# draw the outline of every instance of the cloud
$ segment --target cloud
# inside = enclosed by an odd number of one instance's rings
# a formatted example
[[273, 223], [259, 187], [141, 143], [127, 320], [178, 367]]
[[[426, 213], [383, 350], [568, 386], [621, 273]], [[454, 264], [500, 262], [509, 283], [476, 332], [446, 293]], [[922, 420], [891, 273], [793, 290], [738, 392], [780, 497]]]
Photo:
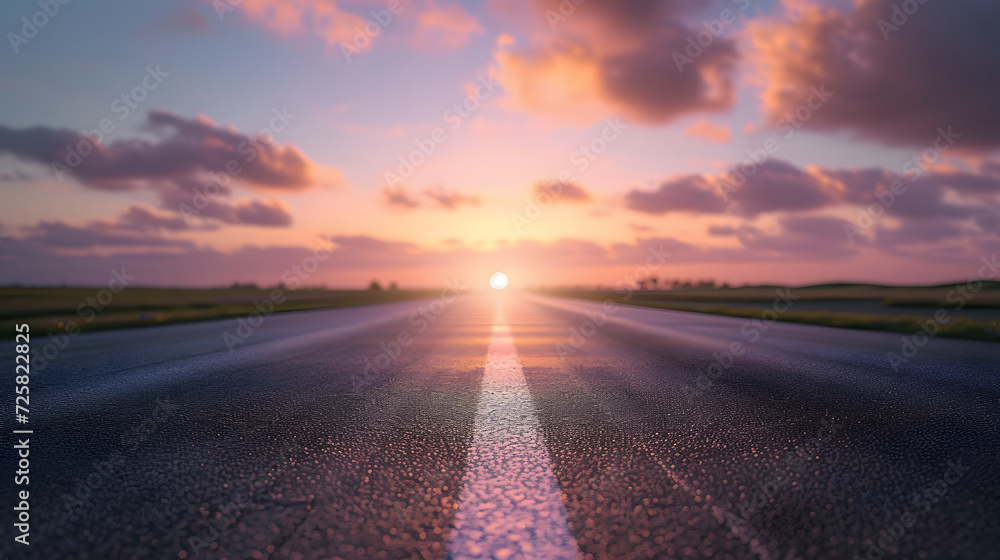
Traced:
[[728, 237], [735, 236], [740, 232], [739, 228], [729, 225], [722, 225], [714, 224], [709, 226], [707, 231], [708, 235], [716, 237]]
[[[878, 169], [845, 170], [827, 169], [822, 173], [832, 180], [841, 192], [842, 200], [846, 203], [865, 208], [872, 204], [886, 205], [885, 201], [890, 201], [886, 214], [902, 218], [923, 218], [934, 217], [965, 218], [992, 208], [996, 211], [997, 199], [1000, 194], [1000, 179], [973, 175], [966, 173], [922, 173], [917, 176], [910, 174], [901, 175]], [[901, 194], [897, 195], [892, 192], [894, 187]], [[961, 204], [958, 199], [969, 199]]]
[[[0, 151], [44, 164], [60, 162], [84, 187], [109, 191], [152, 190], [159, 198], [159, 211], [133, 205], [120, 219], [118, 226], [123, 230], [161, 234], [193, 229], [214, 229], [220, 224], [265, 227], [288, 227], [293, 223], [289, 207], [279, 199], [232, 199], [235, 188], [243, 186], [278, 192], [299, 192], [315, 186], [318, 167], [293, 146], [280, 146], [265, 137], [240, 133], [231, 128], [222, 128], [203, 115], [189, 120], [164, 110], [149, 113], [148, 126], [156, 138], [123, 140], [107, 145], [70, 130], [39, 127], [17, 130], [0, 126]], [[276, 110], [272, 123], [278, 124], [285, 113]]]
[[336, 253], [337, 259], [345, 268], [378, 268], [390, 266], [426, 264], [421, 256], [434, 252], [423, 250], [413, 242], [383, 240], [371, 236], [361, 235], [334, 235], [329, 238], [336, 246]]
[[400, 188], [387, 187], [382, 190], [382, 194], [385, 202], [390, 206], [397, 206], [402, 208], [411, 209], [419, 207], [420, 205], [419, 201], [410, 196], [404, 189]]
[[191, 249], [195, 247], [193, 241], [168, 239], [157, 235], [149, 235], [126, 230], [104, 222], [93, 222], [86, 227], [75, 226], [59, 221], [43, 221], [28, 229], [28, 235], [22, 240], [50, 248], [61, 249], [128, 248], [168, 248]]
[[221, 218], [225, 222], [233, 224], [250, 225], [269, 227], [286, 227], [291, 225], [292, 218], [287, 206], [279, 200], [266, 201], [254, 200], [238, 201], [230, 205], [233, 217]]
[[[261, 136], [243, 134], [228, 128], [221, 128], [205, 116], [187, 119], [166, 111], [155, 110], [148, 114], [148, 124], [159, 137], [156, 141], [141, 139], [122, 140], [106, 145], [75, 131], [40, 126], [26, 129], [16, 129], [0, 126], [0, 151], [47, 165], [58, 162], [63, 173], [70, 173], [85, 185], [106, 190], [127, 190], [137, 188], [134, 180], [178, 178], [201, 172], [225, 172], [232, 161], [240, 172], [232, 174], [249, 185], [291, 191], [300, 191], [314, 186], [315, 165], [293, 145], [280, 146]], [[279, 122], [282, 111], [275, 110], [275, 123]]]
[[995, 236], [1000, 236], [1000, 212], [985, 212], [978, 214], [975, 218], [975, 224], [985, 232], [991, 233]]
[[192, 229], [190, 224], [180, 216], [172, 213], [164, 213], [139, 205], [133, 205], [119, 218], [118, 226], [124, 229], [129, 229], [142, 232], [152, 232], [167, 231], [174, 232]]
[[421, 50], [434, 51], [459, 49], [467, 44], [472, 35], [484, 33], [484, 29], [477, 20], [464, 9], [461, 4], [453, 4], [442, 8], [431, 2], [425, 10], [421, 11], [417, 17], [417, 27], [409, 37], [409, 44], [413, 47]]
[[[458, 49], [466, 45], [473, 35], [484, 32], [483, 26], [458, 3], [440, 7], [434, 2], [418, 3], [406, 0], [398, 3], [399, 9], [390, 13], [387, 2], [320, 0], [243, 0], [236, 11], [282, 38], [309, 35], [320, 38], [330, 47], [350, 48], [352, 53], [368, 51], [389, 30], [402, 26], [405, 19], [409, 34], [407, 44], [416, 49], [433, 51]], [[222, 17], [231, 10], [223, 10]]]
[[289, 207], [279, 199], [259, 200], [247, 199], [229, 200], [233, 190], [225, 185], [218, 185], [218, 195], [208, 197], [206, 193], [213, 192], [207, 187], [218, 183], [208, 178], [186, 177], [171, 181], [162, 181], [151, 183], [150, 187], [159, 194], [162, 209], [193, 219], [216, 221], [232, 225], [244, 225], [266, 227], [288, 227], [293, 223]]
[[[453, 190], [447, 190], [443, 186], [437, 185], [423, 191], [423, 195], [429, 199], [434, 206], [443, 209], [453, 211], [464, 205], [471, 206], [479, 206], [482, 202], [478, 196], [462, 194]], [[421, 202], [401, 187], [387, 187], [382, 190], [383, 201], [388, 205], [406, 209], [414, 209], [422, 206]]]
[[634, 188], [625, 195], [625, 206], [632, 210], [644, 213], [657, 215], [673, 212], [712, 213], [723, 213], [728, 205], [716, 191], [713, 185], [700, 175], [687, 175], [663, 182], [656, 191], [644, 191]]
[[[996, 213], [1000, 207], [1000, 179], [961, 173], [923, 172], [919, 174], [898, 174], [879, 169], [799, 168], [781, 160], [770, 160], [758, 165], [753, 175], [741, 176], [737, 166], [717, 175], [685, 175], [665, 181], [654, 191], [632, 189], [625, 196], [625, 207], [646, 214], [659, 215], [675, 212], [702, 214], [725, 214], [747, 218], [769, 213], [799, 213], [838, 207], [866, 207], [891, 195], [892, 201], [885, 213], [900, 218], [944, 217], [958, 219], [973, 217], [983, 213]], [[903, 188], [900, 195], [884, 194], [894, 189]]]
[[533, 195], [536, 200], [540, 197], [546, 197], [555, 202], [586, 203], [592, 200], [591, 195], [582, 187], [574, 183], [566, 182], [556, 181], [554, 182], [545, 182], [536, 184], [533, 188]]
[[825, 216], [788, 216], [778, 219], [781, 230], [778, 234], [766, 234], [751, 228], [738, 230], [737, 236], [744, 248], [756, 254], [776, 253], [784, 256], [815, 257], [821, 254], [823, 258], [840, 258], [856, 253], [858, 248], [853, 247], [843, 231], [843, 221], [837, 218]]
[[848, 131], [859, 137], [894, 145], [926, 147], [935, 140], [937, 128], [951, 126], [962, 135], [957, 144], [962, 148], [987, 150], [1000, 147], [1000, 112], [991, 109], [1000, 97], [1000, 57], [995, 56], [995, 39], [1000, 33], [1000, 4], [975, 0], [913, 2], [919, 8], [909, 16], [900, 8], [898, 0], [858, 0], [852, 9], [844, 11], [793, 0], [785, 0], [785, 14], [769, 21], [753, 23], [750, 27], [763, 86], [763, 107], [771, 121], [777, 121], [804, 102], [813, 86], [825, 85], [835, 95], [803, 125], [819, 131]]
[[482, 203], [477, 196], [471, 195], [464, 195], [455, 191], [447, 191], [441, 186], [435, 186], [424, 191], [424, 194], [440, 207], [449, 210], [454, 210], [463, 205], [478, 206]]
[[[772, 160], [758, 166], [757, 171], [733, 189], [735, 168], [717, 175], [686, 175], [667, 180], [653, 191], [631, 190], [625, 196], [625, 208], [646, 214], [661, 215], [673, 212], [706, 215], [727, 215], [747, 220], [739, 225], [710, 225], [707, 231], [708, 236], [737, 238], [746, 249], [757, 251], [801, 252], [806, 257], [809, 247], [834, 255], [848, 255], [854, 250], [842, 243], [849, 240], [843, 227], [848, 224], [870, 229], [871, 235], [854, 238], [862, 246], [876, 246], [880, 250], [895, 254], [916, 243], [935, 244], [961, 239], [967, 245], [998, 237], [997, 226], [1000, 221], [1000, 179], [961, 172], [929, 172], [898, 174], [879, 169], [798, 168], [785, 162]], [[782, 234], [767, 233], [749, 222], [764, 214], [771, 216], [781, 226]], [[816, 214], [823, 211], [847, 218]]]
[[735, 95], [731, 77], [739, 57], [733, 42], [725, 37], [716, 38], [688, 64], [679, 64], [675, 53], [683, 55], [690, 39], [700, 31], [687, 26], [684, 21], [698, 15], [700, 7], [691, 2], [640, 0], [631, 1], [593, 0], [576, 6], [571, 15], [559, 20], [562, 0], [533, 0], [537, 18], [547, 24], [532, 33], [529, 45], [519, 46], [506, 40], [498, 42], [494, 55], [498, 79], [509, 94], [502, 102], [508, 109], [547, 115], [559, 121], [586, 126], [611, 114], [620, 114], [634, 121], [655, 124], [666, 123], [688, 113], [725, 111], [733, 106]]
[[883, 227], [876, 230], [875, 242], [884, 247], [905, 246], [926, 243], [938, 244], [942, 241], [962, 237], [965, 233], [961, 227], [951, 220], [939, 219], [912, 221], [904, 221], [897, 227], [892, 229]]
[[735, 227], [727, 225], [711, 225], [707, 231], [708, 234], [712, 236], [722, 237], [735, 236], [738, 231]]
[[[282, 37], [305, 34], [311, 34], [320, 38], [330, 47], [346, 43], [361, 50], [368, 50], [372, 41], [359, 45], [354, 45], [354, 38], [358, 29], [363, 29], [366, 23], [365, 18], [340, 8], [336, 0], [243, 0], [236, 9], [221, 2], [227, 10], [220, 12], [220, 17], [225, 17], [226, 12], [235, 10]], [[213, 0], [212, 3], [219, 12], [218, 3]]]
[[4, 172], [0, 173], [0, 182], [23, 182], [32, 181], [35, 177], [20, 169], [16, 169], [12, 172]]
[[[61, 221], [43, 221], [24, 230], [28, 232], [22, 241], [56, 249], [135, 249], [153, 250], [167, 248], [172, 250], [181, 249], [193, 249], [196, 245], [188, 240], [169, 237], [163, 233], [215, 230], [219, 227], [209, 222], [196, 223], [188, 221], [173, 213], [162, 212], [139, 205], [133, 205], [115, 220], [94, 220], [82, 226], [68, 224]], [[281, 202], [267, 203], [256, 201], [238, 201], [234, 204], [214, 206], [209, 214], [199, 217], [209, 218], [230, 224], [277, 227], [290, 225], [291, 218]]]
[[683, 135], [687, 137], [702, 138], [711, 142], [720, 143], [728, 143], [732, 141], [732, 133], [729, 127], [725, 125], [716, 125], [704, 120], [699, 120], [683, 131]]
[[[788, 163], [778, 160], [769, 160], [760, 165], [755, 173], [745, 178], [745, 182], [729, 194], [735, 204], [733, 208], [734, 213], [750, 217], [769, 212], [814, 210], [830, 205], [835, 201], [835, 197], [819, 175], [798, 168]], [[734, 171], [730, 171], [725, 179], [731, 184], [738, 184], [733, 177]]]
[[159, 34], [196, 33], [206, 33], [211, 27], [210, 23], [201, 12], [198, 7], [198, 3], [193, 0], [180, 0], [170, 7], [168, 13], [145, 26], [147, 32]]

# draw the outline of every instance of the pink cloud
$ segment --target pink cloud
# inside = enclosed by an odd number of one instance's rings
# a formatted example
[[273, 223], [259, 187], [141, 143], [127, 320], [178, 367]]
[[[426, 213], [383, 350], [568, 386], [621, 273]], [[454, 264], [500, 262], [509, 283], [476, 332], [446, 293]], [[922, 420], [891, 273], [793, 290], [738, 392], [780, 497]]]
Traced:
[[417, 16], [417, 27], [409, 37], [409, 44], [415, 48], [429, 51], [452, 50], [465, 46], [473, 35], [483, 33], [484, 30], [480, 23], [459, 4], [453, 4], [446, 7], [439, 7], [432, 2], [428, 7]]
[[341, 9], [336, 0], [245, 0], [234, 9], [246, 15], [246, 17], [283, 37], [308, 33], [323, 39], [329, 47], [345, 43], [355, 47], [362, 51], [370, 48], [371, 40], [361, 45], [354, 45], [354, 38], [358, 29], [363, 29], [366, 22], [365, 18]]
[[412, 209], [420, 206], [420, 202], [415, 199], [400, 187], [387, 187], [382, 190], [382, 196], [385, 203], [389, 206], [393, 206], [406, 209]]
[[566, 182], [543, 182], [535, 185], [532, 190], [534, 199], [538, 200], [542, 197], [546, 197], [554, 202], [586, 203], [591, 201], [592, 197], [586, 189], [574, 183]]
[[453, 190], [448, 190], [439, 185], [424, 191], [425, 196], [431, 199], [435, 204], [441, 208], [449, 210], [454, 210], [463, 205], [479, 206], [481, 202], [480, 198], [474, 195], [465, 195]]
[[[384, 34], [406, 20], [405, 29], [409, 29], [408, 44], [414, 48], [431, 51], [452, 50], [465, 46], [473, 35], [485, 32], [483, 26], [458, 3], [442, 6], [429, 2], [416, 8], [411, 0], [394, 0], [390, 2], [348, 2], [340, 3], [336, 0], [243, 0], [242, 4], [232, 9], [281, 37], [310, 35], [322, 39], [328, 46], [346, 49], [352, 54], [369, 50]], [[341, 4], [349, 4], [345, 9]], [[224, 17], [228, 10], [220, 15]]]
[[[529, 44], [521, 46], [500, 40], [495, 51], [496, 73], [508, 92], [504, 104], [510, 109], [547, 115], [561, 121], [584, 126], [615, 112], [632, 120], [652, 124], [667, 123], [689, 113], [726, 111], [734, 105], [735, 92], [731, 77], [739, 57], [733, 41], [721, 36], [700, 50], [690, 63], [679, 64], [675, 53], [684, 53], [698, 30], [687, 26], [686, 19], [695, 15], [700, 8], [693, 3], [671, 2], [627, 2], [593, 1], [578, 5], [556, 0], [532, 0], [538, 20]], [[551, 14], [559, 14], [567, 3], [575, 7], [573, 14], [553, 21]]]
[[[431, 201], [433, 205], [441, 209], [454, 211], [463, 206], [479, 206], [482, 202], [479, 196], [463, 194], [457, 191], [447, 189], [439, 184], [424, 190], [422, 194]], [[386, 205], [406, 209], [414, 209], [422, 206], [421, 202], [414, 196], [401, 187], [387, 187], [382, 190], [383, 199]]]

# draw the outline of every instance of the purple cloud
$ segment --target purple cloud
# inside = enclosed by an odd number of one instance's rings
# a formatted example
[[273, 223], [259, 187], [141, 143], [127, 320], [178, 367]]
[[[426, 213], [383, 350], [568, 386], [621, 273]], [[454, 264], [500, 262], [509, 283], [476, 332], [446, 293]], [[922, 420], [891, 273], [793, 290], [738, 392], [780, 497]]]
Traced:
[[994, 56], [996, 36], [1000, 36], [1000, 3], [977, 0], [914, 2], [918, 11], [908, 14], [901, 9], [898, 0], [863, 0], [844, 11], [813, 5], [789, 13], [789, 17], [781, 21], [760, 24], [751, 28], [756, 45], [761, 48], [765, 83], [764, 106], [772, 120], [778, 121], [806, 101], [804, 94], [820, 84], [834, 92], [831, 100], [802, 122], [812, 130], [849, 131], [861, 137], [895, 145], [927, 147], [935, 140], [938, 128], [952, 126], [962, 137], [957, 141], [960, 147], [984, 150], [1000, 147], [1000, 111], [992, 110], [1000, 96], [1000, 57]]
[[656, 191], [644, 191], [634, 188], [625, 195], [625, 206], [632, 210], [649, 214], [663, 214], [671, 212], [712, 213], [721, 213], [725, 211], [727, 204], [704, 177], [697, 175], [689, 175], [663, 182]]
[[[157, 140], [135, 139], [117, 141], [107, 145], [79, 132], [40, 126], [26, 129], [16, 129], [0, 126], [0, 153], [7, 153], [53, 167], [57, 174], [73, 176], [87, 186], [109, 190], [125, 190], [136, 188], [135, 180], [175, 179], [201, 173], [226, 173], [252, 185], [287, 190], [302, 190], [313, 186], [313, 163], [294, 146], [280, 146], [261, 135], [248, 135], [219, 126], [205, 117], [187, 119], [166, 111], [155, 110], [148, 114], [148, 125], [158, 136]], [[275, 110], [275, 123], [289, 119], [283, 112]]]

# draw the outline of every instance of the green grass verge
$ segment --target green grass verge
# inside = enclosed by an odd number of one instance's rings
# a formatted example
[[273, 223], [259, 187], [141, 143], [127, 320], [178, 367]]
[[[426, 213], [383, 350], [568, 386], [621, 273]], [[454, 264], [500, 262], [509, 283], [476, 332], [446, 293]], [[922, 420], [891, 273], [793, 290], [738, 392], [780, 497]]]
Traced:
[[[910, 334], [923, 330], [920, 323], [925, 323], [933, 313], [928, 316], [865, 314], [833, 311], [800, 311], [790, 310], [776, 315], [779, 321], [843, 328], [893, 332]], [[614, 292], [578, 291], [563, 290], [543, 292], [549, 295], [601, 301], [609, 300], [628, 305], [747, 318], [760, 318], [765, 308], [727, 306], [721, 297], [717, 303], [685, 302], [683, 297], [658, 298], [651, 294], [635, 294], [626, 300], [623, 295]], [[1000, 342], [1000, 321], [980, 321], [949, 315], [948, 323], [938, 324], [939, 330], [936, 336], [973, 340]], [[940, 307], [947, 311], [949, 307]]]
[[[273, 289], [242, 288], [202, 289], [129, 288], [117, 294], [95, 288], [0, 288], [0, 338], [14, 338], [16, 324], [29, 323], [32, 334], [44, 335], [48, 333], [63, 332], [72, 323], [82, 331], [90, 331], [137, 327], [245, 316], [257, 311], [254, 303], [269, 300]], [[433, 290], [398, 290], [376, 291], [304, 289], [282, 291], [284, 302], [275, 306], [275, 312], [282, 312], [395, 302], [437, 296], [441, 292]]]

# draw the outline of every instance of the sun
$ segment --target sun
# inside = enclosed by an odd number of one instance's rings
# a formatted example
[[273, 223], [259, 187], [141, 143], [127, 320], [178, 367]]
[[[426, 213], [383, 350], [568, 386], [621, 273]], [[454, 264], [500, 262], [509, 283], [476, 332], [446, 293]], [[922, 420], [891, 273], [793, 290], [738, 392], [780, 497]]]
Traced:
[[506, 275], [502, 272], [497, 272], [492, 275], [490, 279], [490, 283], [491, 287], [497, 290], [501, 290], [505, 288], [508, 283], [508, 279]]

